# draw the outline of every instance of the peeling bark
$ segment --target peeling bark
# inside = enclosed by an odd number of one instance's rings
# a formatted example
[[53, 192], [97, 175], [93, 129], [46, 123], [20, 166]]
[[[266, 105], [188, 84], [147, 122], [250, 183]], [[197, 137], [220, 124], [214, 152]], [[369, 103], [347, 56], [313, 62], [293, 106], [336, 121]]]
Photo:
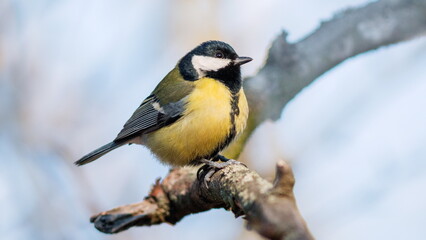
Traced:
[[236, 217], [243, 216], [247, 221], [247, 227], [270, 239], [313, 239], [297, 207], [293, 192], [294, 177], [290, 167], [283, 160], [277, 164], [276, 177], [273, 184], [260, 177], [256, 172], [250, 170], [242, 165], [230, 165], [216, 172], [206, 186], [203, 181], [196, 178], [196, 168], [182, 168], [172, 169], [162, 182], [157, 180], [150, 193], [143, 202], [120, 207], [95, 215], [91, 219], [97, 229], [106, 233], [116, 233], [127, 229], [133, 226], [148, 226], [165, 222], [172, 224], [176, 223], [189, 214], [201, 212], [216, 208], [222, 208], [232, 211]]

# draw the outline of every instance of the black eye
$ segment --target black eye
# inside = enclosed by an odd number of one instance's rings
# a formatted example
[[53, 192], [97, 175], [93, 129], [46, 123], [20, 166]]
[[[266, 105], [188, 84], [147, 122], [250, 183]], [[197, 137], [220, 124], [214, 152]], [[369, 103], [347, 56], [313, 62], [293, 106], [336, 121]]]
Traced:
[[216, 58], [223, 58], [224, 56], [222, 52], [216, 52], [215, 55]]

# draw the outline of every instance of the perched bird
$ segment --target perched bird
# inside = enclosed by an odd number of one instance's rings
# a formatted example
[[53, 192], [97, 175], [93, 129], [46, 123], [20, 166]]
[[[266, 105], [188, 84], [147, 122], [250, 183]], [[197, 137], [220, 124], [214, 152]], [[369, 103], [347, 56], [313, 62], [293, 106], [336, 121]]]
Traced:
[[240, 66], [252, 60], [248, 57], [239, 57], [231, 46], [221, 41], [208, 41], [201, 44], [185, 55], [157, 86], [136, 110], [113, 141], [91, 152], [74, 163], [78, 165], [86, 164], [123, 145], [135, 143], [148, 147], [159, 160], [173, 166], [196, 165], [202, 163], [213, 163], [218, 161], [227, 162], [227, 158], [219, 155], [220, 151], [227, 147], [236, 136], [245, 128], [248, 115], [248, 107], [242, 84]]

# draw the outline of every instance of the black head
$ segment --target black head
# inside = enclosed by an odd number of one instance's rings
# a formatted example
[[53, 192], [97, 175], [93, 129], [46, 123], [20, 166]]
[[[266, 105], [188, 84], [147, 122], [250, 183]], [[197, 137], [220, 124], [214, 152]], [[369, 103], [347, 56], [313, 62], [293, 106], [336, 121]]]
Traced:
[[234, 50], [229, 44], [219, 41], [208, 41], [201, 44], [191, 51], [181, 59], [178, 65], [180, 71], [185, 80], [194, 81], [204, 77], [209, 77], [221, 81], [233, 91], [238, 91], [241, 86], [241, 75], [240, 66], [252, 60], [250, 57], [239, 57]]

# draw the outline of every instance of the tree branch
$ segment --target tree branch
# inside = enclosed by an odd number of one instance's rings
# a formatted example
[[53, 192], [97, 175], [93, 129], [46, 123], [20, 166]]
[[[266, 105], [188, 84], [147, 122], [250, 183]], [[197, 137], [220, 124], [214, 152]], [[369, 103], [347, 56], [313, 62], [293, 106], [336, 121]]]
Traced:
[[262, 235], [270, 239], [313, 239], [306, 225], [297, 208], [293, 192], [294, 177], [290, 167], [282, 160], [277, 165], [276, 179], [273, 184], [263, 179], [255, 172], [241, 165], [230, 165], [216, 172], [206, 186], [202, 180], [196, 180], [196, 168], [180, 168], [171, 170], [166, 178], [161, 182], [157, 180], [150, 193], [143, 202], [120, 207], [95, 215], [91, 219], [97, 229], [106, 233], [116, 233], [127, 229], [133, 226], [148, 226], [165, 222], [174, 224], [187, 215], [205, 211], [215, 208], [224, 208], [232, 211], [236, 217], [243, 215], [247, 221], [248, 227], [255, 230]]
[[252, 132], [264, 121], [268, 119], [275, 120], [279, 119], [283, 109], [302, 89], [310, 84], [321, 75], [347, 59], [362, 53], [392, 44], [409, 40], [426, 33], [426, 0], [381, 0], [361, 7], [348, 9], [337, 14], [330, 20], [324, 22], [312, 33], [296, 43], [290, 43], [286, 40], [288, 33], [284, 32], [274, 40], [269, 50], [267, 59], [264, 65], [255, 76], [247, 78], [244, 86], [250, 108], [250, 113], [248, 125], [241, 137], [230, 146], [225, 155], [231, 158], [237, 158]]

